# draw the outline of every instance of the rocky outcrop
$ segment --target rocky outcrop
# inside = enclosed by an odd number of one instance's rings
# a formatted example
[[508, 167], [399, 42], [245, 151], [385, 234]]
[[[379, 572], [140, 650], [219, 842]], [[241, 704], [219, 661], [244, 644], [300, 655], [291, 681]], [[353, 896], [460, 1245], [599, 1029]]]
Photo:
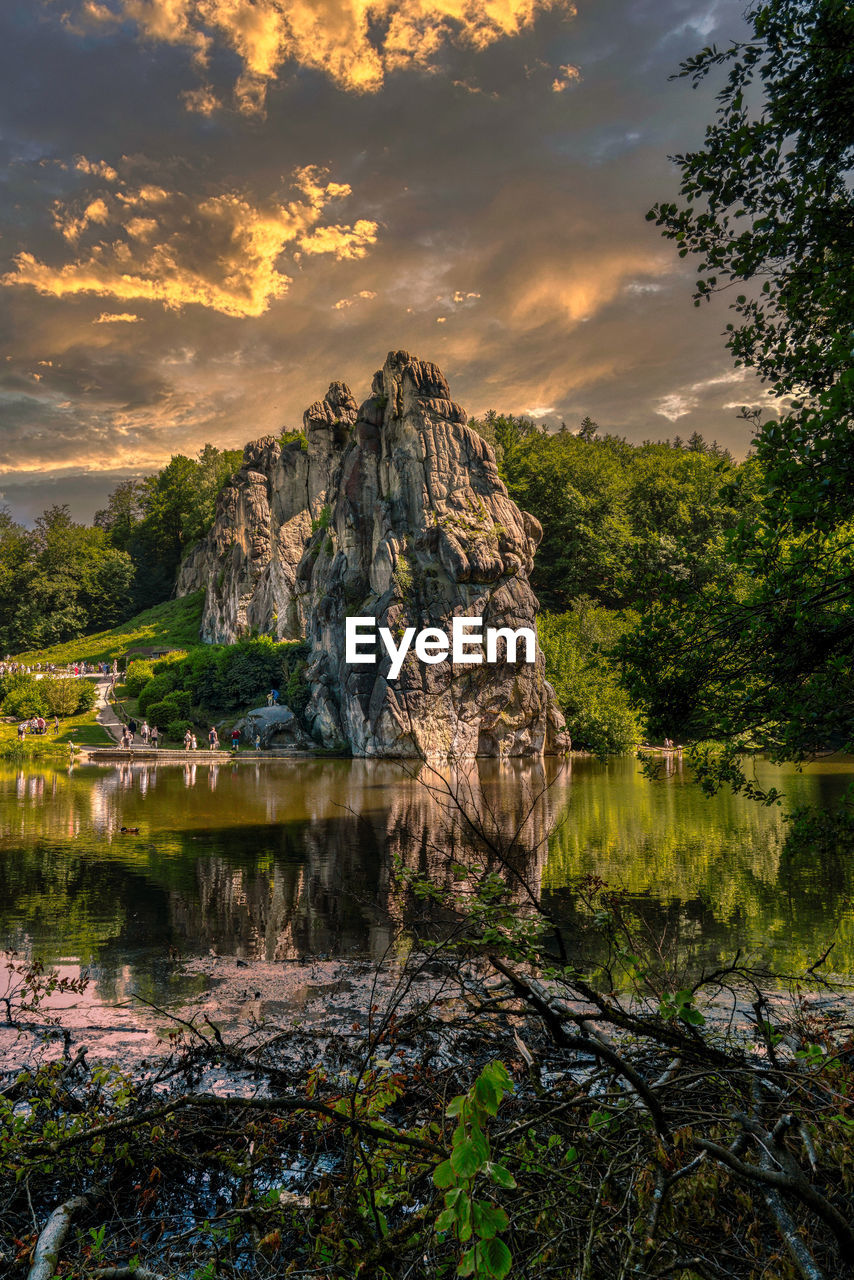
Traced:
[[276, 747], [310, 750], [312, 743], [301, 727], [295, 715], [288, 707], [277, 705], [257, 707], [247, 712], [245, 716], [236, 722], [236, 726], [241, 732], [241, 740], [250, 746], [258, 742], [261, 748], [266, 749]]
[[393, 351], [374, 378], [371, 396], [358, 409], [347, 387], [338, 382], [304, 415], [305, 441], [282, 446], [269, 437], [246, 447], [243, 466], [221, 496], [214, 528], [183, 565], [177, 594], [206, 588], [202, 639], [227, 643], [255, 630], [284, 639], [307, 638], [311, 651], [308, 672], [312, 696], [309, 712], [315, 739], [328, 747], [349, 743], [355, 755], [457, 758], [478, 755], [534, 755], [567, 749], [563, 720], [545, 676], [542, 654], [532, 664], [508, 662], [501, 647], [498, 662], [473, 665], [422, 662], [410, 651], [396, 680], [391, 678], [386, 653], [375, 666], [346, 663], [345, 628], [348, 616], [372, 617], [398, 637], [405, 627], [450, 629], [454, 617], [481, 617], [485, 628], [534, 628], [537, 603], [527, 579], [542, 531], [536, 520], [512, 503], [499, 476], [491, 448], [470, 428], [437, 366]]

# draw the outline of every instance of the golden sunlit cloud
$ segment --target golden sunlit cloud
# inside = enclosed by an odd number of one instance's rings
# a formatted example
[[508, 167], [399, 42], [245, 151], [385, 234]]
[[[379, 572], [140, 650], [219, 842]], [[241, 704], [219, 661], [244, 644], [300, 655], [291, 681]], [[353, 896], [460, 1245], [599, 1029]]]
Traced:
[[97, 324], [118, 323], [135, 323], [140, 321], [141, 317], [133, 313], [113, 313], [103, 312], [92, 322]]
[[578, 83], [581, 79], [581, 73], [579, 68], [571, 64], [567, 64], [558, 68], [558, 73], [552, 83], [552, 88], [553, 92], [559, 93], [563, 92], [570, 87]]
[[155, 183], [133, 184], [118, 177], [97, 196], [54, 206], [54, 221], [65, 241], [80, 245], [80, 256], [58, 267], [39, 260], [29, 251], [14, 257], [14, 269], [0, 278], [2, 286], [28, 286], [53, 297], [88, 294], [124, 301], [143, 299], [157, 301], [172, 309], [194, 304], [235, 317], [259, 316], [287, 292], [292, 279], [278, 268], [280, 256], [289, 247], [295, 261], [303, 255], [327, 254], [339, 259], [363, 258], [377, 237], [378, 224], [363, 218], [352, 224], [322, 224], [327, 206], [351, 195], [349, 185], [327, 181], [325, 171], [309, 165], [293, 174], [294, 199], [256, 204], [246, 195], [231, 190], [200, 200], [182, 191], [170, 191]]
[[[389, 72], [403, 68], [435, 69], [444, 46], [450, 42], [480, 49], [530, 28], [540, 13], [556, 10], [571, 18], [576, 13], [572, 0], [112, 0], [109, 5], [88, 0], [78, 10], [80, 21], [97, 29], [122, 20], [132, 20], [143, 39], [188, 47], [199, 66], [206, 66], [212, 47], [219, 42], [238, 55], [243, 68], [234, 88], [237, 108], [249, 114], [263, 111], [266, 88], [286, 62], [326, 73], [338, 86], [352, 92], [376, 92]], [[208, 88], [183, 96], [189, 110], [209, 112], [216, 102]], [[563, 74], [575, 68], [561, 68]]]
[[376, 292], [371, 290], [362, 290], [351, 297], [347, 297], [340, 299], [333, 304], [333, 309], [338, 310], [343, 310], [351, 307], [359, 300], [371, 300], [377, 297]]

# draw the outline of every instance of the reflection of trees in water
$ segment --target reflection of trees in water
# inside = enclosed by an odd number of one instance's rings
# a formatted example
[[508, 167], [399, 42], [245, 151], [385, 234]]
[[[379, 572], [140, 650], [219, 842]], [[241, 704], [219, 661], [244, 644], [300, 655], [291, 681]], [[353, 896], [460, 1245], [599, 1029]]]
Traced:
[[[583, 921], [574, 917], [575, 896], [570, 886], [584, 875], [595, 874], [631, 895], [655, 931], [680, 938], [687, 952], [714, 964], [741, 946], [767, 959], [790, 964], [813, 961], [822, 953], [839, 919], [834, 961], [849, 969], [854, 961], [854, 930], [847, 901], [854, 889], [851, 860], [841, 866], [830, 850], [793, 844], [779, 808], [768, 809], [725, 791], [710, 801], [695, 787], [677, 783], [650, 784], [630, 761], [616, 761], [606, 766], [607, 788], [598, 769], [592, 778], [577, 766], [566, 820], [555, 830], [543, 883], [551, 903], [582, 932]], [[851, 774], [850, 768], [833, 778], [816, 773], [786, 777], [781, 785], [793, 800], [823, 808], [831, 803]]]
[[[302, 761], [296, 768], [211, 766], [200, 752], [200, 761], [186, 769], [125, 763], [107, 771], [48, 772], [10, 779], [17, 804], [24, 800], [15, 834], [15, 849], [0, 873], [0, 929], [46, 954], [59, 950], [99, 958], [104, 972], [118, 973], [127, 955], [216, 947], [224, 952], [283, 959], [304, 954], [383, 953], [405, 908], [394, 895], [391, 878], [392, 856], [449, 884], [448, 861], [474, 858], [472, 835], [462, 830], [457, 816], [424, 786], [412, 761], [405, 770], [392, 762]], [[539, 761], [483, 761], [441, 775], [506, 836], [518, 826], [527, 874], [539, 885], [546, 827], [556, 802], [550, 794], [529, 812], [532, 797], [545, 785], [546, 775]], [[8, 808], [9, 782], [0, 772], [0, 797]], [[139, 838], [118, 835], [121, 825], [141, 828]]]
[[498, 832], [505, 840], [518, 831], [517, 849], [521, 868], [538, 890], [554, 798], [542, 793], [547, 779], [540, 762], [477, 763], [441, 773], [355, 760], [348, 769], [346, 803], [340, 799], [340, 777], [321, 774], [311, 782], [312, 812], [302, 821], [276, 829], [276, 838], [285, 843], [272, 847], [274, 832], [258, 832], [262, 863], [247, 868], [222, 855], [196, 861], [197, 895], [171, 894], [170, 913], [176, 934], [217, 944], [225, 949], [275, 960], [307, 954], [383, 954], [397, 925], [405, 922], [405, 908], [392, 883], [394, 859], [448, 886], [453, 882], [450, 863], [479, 861], [479, 843], [443, 790], [443, 781], [462, 799], [468, 813], [480, 813], [487, 831]]

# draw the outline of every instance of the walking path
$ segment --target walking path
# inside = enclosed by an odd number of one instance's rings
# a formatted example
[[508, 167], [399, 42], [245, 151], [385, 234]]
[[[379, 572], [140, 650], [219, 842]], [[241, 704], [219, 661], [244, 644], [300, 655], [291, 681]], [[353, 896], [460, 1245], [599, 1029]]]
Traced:
[[109, 691], [110, 683], [109, 678], [97, 682], [96, 715], [97, 722], [104, 727], [116, 742], [120, 742], [124, 726], [107, 696]]

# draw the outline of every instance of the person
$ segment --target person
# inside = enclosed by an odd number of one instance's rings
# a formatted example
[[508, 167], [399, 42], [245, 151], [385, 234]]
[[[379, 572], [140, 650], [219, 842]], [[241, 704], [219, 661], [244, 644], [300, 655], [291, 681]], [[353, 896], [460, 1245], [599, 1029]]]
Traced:
[[58, 735], [59, 729], [59, 720], [58, 715], [55, 715], [54, 720], [54, 733]]
[[269, 691], [266, 698], [266, 703], [268, 707], [272, 706], [273, 700], [272, 691]]
[[215, 727], [211, 726], [208, 737], [209, 737], [209, 745], [211, 752], [217, 749], [219, 745], [218, 735]]
[[159, 743], [159, 732], [158, 727], [155, 725], [150, 728], [150, 740], [153, 748], [157, 750]]
[[150, 732], [148, 724], [146, 720], [144, 720], [140, 730], [140, 733], [143, 743], [147, 745], [149, 738]]
[[191, 750], [192, 734], [189, 728], [185, 731], [184, 740], [183, 738], [185, 750]]
[[42, 735], [46, 733], [46, 722], [42, 715], [37, 716], [37, 734]]
[[128, 722], [128, 726], [131, 733], [133, 736], [137, 731], [137, 722], [132, 716]]
[[231, 732], [231, 741], [232, 749], [236, 752], [239, 748], [240, 735], [240, 730], [236, 725]]
[[260, 751], [261, 747], [261, 740], [260, 733], [256, 730], [254, 742], [255, 747], [256, 751]]
[[270, 692], [271, 705], [278, 705], [279, 699], [280, 694], [278, 689], [272, 688]]
[[192, 733], [190, 745], [190, 749], [194, 751], [198, 749], [197, 737]]
[[26, 723], [23, 721], [18, 724], [17, 729], [17, 735], [19, 740], [23, 740], [26, 735]]

